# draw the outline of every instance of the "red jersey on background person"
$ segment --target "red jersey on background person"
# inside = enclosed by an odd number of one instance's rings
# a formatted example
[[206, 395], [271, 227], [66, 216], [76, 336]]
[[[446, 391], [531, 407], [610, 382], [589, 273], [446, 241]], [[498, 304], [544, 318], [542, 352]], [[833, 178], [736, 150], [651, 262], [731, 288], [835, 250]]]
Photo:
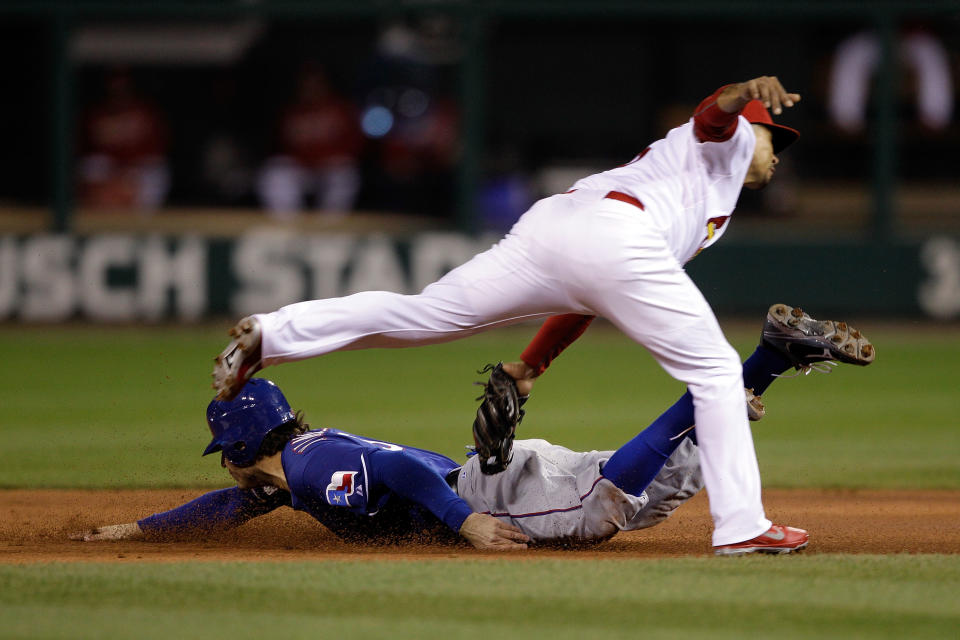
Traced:
[[134, 208], [149, 212], [161, 207], [169, 190], [169, 172], [165, 160], [168, 144], [168, 129], [163, 115], [153, 104], [138, 95], [128, 71], [118, 70], [111, 73], [105, 82], [105, 98], [89, 109], [83, 120], [81, 148], [83, 153], [80, 169], [81, 201], [84, 206], [100, 208]]
[[403, 94], [414, 96], [410, 101], [422, 102], [422, 107], [408, 114], [401, 110], [395, 127], [384, 139], [382, 149], [382, 162], [388, 174], [397, 179], [404, 179], [426, 172], [448, 170], [455, 164], [459, 148], [459, 115], [457, 107], [451, 100], [432, 97], [417, 89], [409, 89]]
[[308, 64], [302, 69], [298, 82], [296, 100], [283, 111], [278, 128], [280, 154], [268, 160], [258, 179], [258, 190], [261, 200], [272, 213], [279, 217], [291, 217], [304, 207], [304, 196], [314, 195], [316, 207], [325, 211], [344, 212], [353, 208], [360, 183], [358, 164], [363, 142], [355, 106], [334, 91], [325, 72], [318, 65]]
[[459, 152], [459, 113], [457, 105], [453, 101], [412, 86], [396, 87], [396, 98], [393, 103], [382, 107], [390, 110], [389, 128], [382, 136], [376, 135], [375, 155], [378, 160], [377, 186], [374, 196], [380, 207], [421, 215], [449, 215], [454, 199], [455, 170]]

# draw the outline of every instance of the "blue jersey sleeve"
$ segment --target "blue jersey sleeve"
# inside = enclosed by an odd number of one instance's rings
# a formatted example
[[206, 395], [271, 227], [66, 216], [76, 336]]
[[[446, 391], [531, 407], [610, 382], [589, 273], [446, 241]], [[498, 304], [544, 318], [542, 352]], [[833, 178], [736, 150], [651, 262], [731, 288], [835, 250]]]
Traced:
[[369, 472], [371, 485], [381, 483], [397, 494], [412, 502], [423, 506], [455, 532], [459, 531], [465, 519], [472, 513], [472, 509], [447, 484], [445, 479], [418, 457], [405, 451], [391, 451], [381, 450], [370, 452], [369, 457], [370, 463]]
[[211, 532], [227, 530], [238, 526], [253, 518], [269, 512], [281, 506], [290, 505], [290, 496], [288, 492], [271, 487], [261, 487], [253, 489], [231, 488], [210, 492], [174, 509], [152, 515], [137, 522], [144, 533], [157, 536], [170, 535], [181, 535], [196, 532]]

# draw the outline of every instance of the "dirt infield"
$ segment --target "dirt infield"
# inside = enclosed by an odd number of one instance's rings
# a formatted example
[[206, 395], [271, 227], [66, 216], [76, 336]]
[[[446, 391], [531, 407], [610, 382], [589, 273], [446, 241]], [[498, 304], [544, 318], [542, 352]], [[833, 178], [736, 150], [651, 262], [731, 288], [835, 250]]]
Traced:
[[[67, 533], [98, 525], [130, 521], [194, 498], [201, 492], [186, 490], [115, 491], [0, 490], [0, 564], [66, 561], [125, 562], [164, 562], [197, 560], [254, 561], [444, 557], [467, 557], [480, 555], [470, 548], [426, 545], [374, 547], [360, 547], [340, 541], [309, 517], [285, 508], [249, 523], [232, 532], [198, 542], [145, 542], [85, 543], [68, 540]], [[766, 490], [765, 501], [770, 519], [809, 529], [812, 537], [808, 553], [960, 553], [960, 491]], [[535, 556], [554, 555], [568, 557], [655, 557], [709, 554], [710, 521], [706, 497], [700, 494], [662, 525], [643, 531], [624, 533], [605, 543], [585, 550], [538, 549], [526, 553]]]

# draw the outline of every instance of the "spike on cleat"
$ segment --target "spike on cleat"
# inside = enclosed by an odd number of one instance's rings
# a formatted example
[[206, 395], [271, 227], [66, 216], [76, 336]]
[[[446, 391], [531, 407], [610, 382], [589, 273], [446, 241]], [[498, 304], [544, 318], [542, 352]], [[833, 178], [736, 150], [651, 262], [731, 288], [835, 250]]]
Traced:
[[806, 368], [817, 362], [836, 361], [864, 366], [875, 360], [875, 348], [860, 332], [841, 321], [818, 321], [799, 310], [779, 303], [770, 307], [761, 337], [762, 344], [787, 356], [797, 369]]
[[765, 407], [760, 396], [755, 395], [752, 388], [745, 388], [746, 401], [747, 407], [747, 413], [749, 421], [760, 421], [765, 415]]
[[242, 319], [227, 332], [233, 338], [224, 350], [215, 359], [215, 366], [212, 373], [214, 380], [214, 387], [217, 391], [217, 398], [221, 400], [230, 400], [234, 398], [256, 371], [262, 368], [261, 330], [259, 322], [255, 318], [250, 317]]

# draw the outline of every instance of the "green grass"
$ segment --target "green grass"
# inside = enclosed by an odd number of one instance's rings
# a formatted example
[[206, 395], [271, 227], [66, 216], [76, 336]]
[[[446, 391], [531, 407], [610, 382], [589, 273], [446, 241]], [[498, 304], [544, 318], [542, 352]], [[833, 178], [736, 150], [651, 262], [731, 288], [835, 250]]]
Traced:
[[367, 562], [243, 563], [201, 563], [154, 565], [59, 564], [0, 567], [0, 638], [213, 637], [354, 638], [597, 638], [751, 637], [806, 638], [952, 638], [960, 624], [960, 556], [847, 556], [813, 555], [789, 558], [610, 560], [543, 559], [535, 562], [500, 559]]
[[[648, 638], [928, 638], [953, 637], [960, 626], [960, 556], [845, 556], [812, 554], [783, 558], [580, 559], [572, 552], [564, 558], [546, 557], [275, 563], [77, 564], [0, 565], [0, 638], [234, 637], [329, 638]], [[208, 439], [205, 423], [210, 361], [225, 341], [222, 327], [170, 328], [0, 328], [0, 419], [5, 457], [0, 470], [0, 487], [115, 487], [224, 486], [230, 482], [215, 460], [198, 456]], [[765, 486], [960, 488], [959, 396], [955, 376], [960, 349], [957, 333], [886, 330], [866, 332], [879, 348], [877, 364], [777, 382], [765, 395], [769, 416], [753, 427]], [[477, 392], [475, 370], [490, 360], [515, 358], [535, 329], [527, 325], [430, 348], [343, 353], [266, 370], [315, 426], [334, 426], [380, 438], [433, 448], [458, 458], [469, 436]], [[580, 448], [615, 448], [648, 423], [683, 391], [643, 350], [606, 326], [594, 327], [540, 379], [520, 433]], [[757, 330], [731, 327], [730, 338], [744, 357], [754, 348]]]
[[[212, 357], [226, 341], [223, 327], [96, 328], [60, 327], [0, 329], [0, 414], [6, 463], [0, 467], [0, 487], [126, 487], [223, 486], [228, 481], [215, 460], [198, 456], [208, 440], [203, 413], [210, 398], [209, 373]], [[937, 331], [866, 331], [878, 348], [878, 362], [866, 368], [844, 366], [829, 375], [818, 374], [777, 382], [765, 395], [769, 415], [753, 428], [765, 486], [960, 488], [960, 404], [956, 376], [960, 342], [956, 330], [941, 339]], [[312, 426], [332, 426], [378, 438], [432, 448], [459, 459], [470, 436], [477, 387], [475, 370], [487, 361], [516, 358], [536, 328], [530, 325], [485, 334], [454, 343], [415, 349], [348, 352], [268, 369], [263, 373], [282, 385], [293, 407], [304, 409]], [[645, 351], [608, 326], [596, 326], [562, 356], [538, 383], [520, 436], [545, 438], [577, 449], [614, 449], [631, 437], [681, 394], [683, 387], [664, 374]], [[745, 357], [755, 345], [757, 329], [727, 328], [734, 344]]]

